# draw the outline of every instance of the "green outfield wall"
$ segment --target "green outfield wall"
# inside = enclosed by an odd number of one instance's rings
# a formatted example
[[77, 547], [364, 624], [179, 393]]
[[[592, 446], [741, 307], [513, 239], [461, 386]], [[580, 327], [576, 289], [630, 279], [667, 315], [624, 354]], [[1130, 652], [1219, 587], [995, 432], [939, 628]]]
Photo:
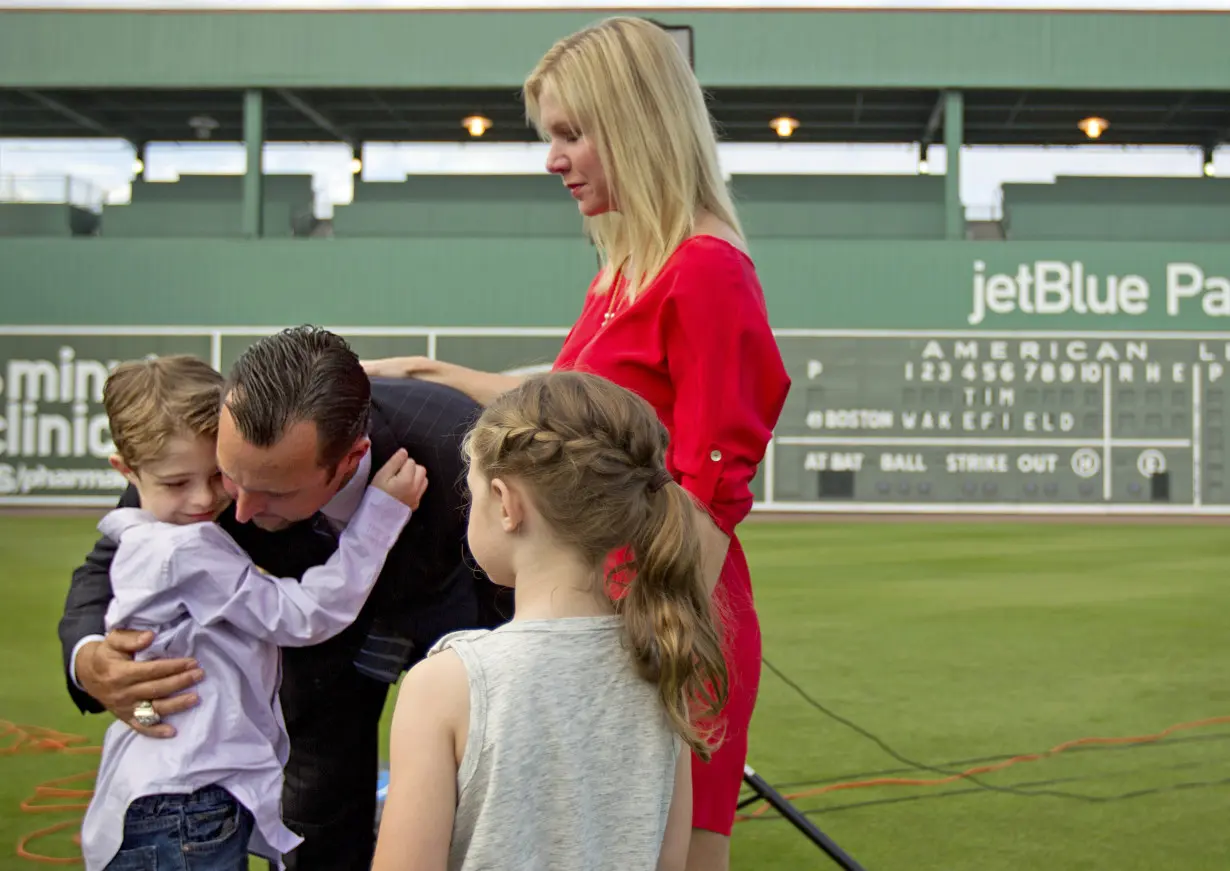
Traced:
[[[1230, 361], [1230, 249], [1213, 244], [850, 242], [763, 239], [754, 246], [775, 330], [794, 385], [754, 488], [759, 512], [957, 512], [1230, 514], [1230, 484], [1225, 467], [1230, 438], [1230, 409], [1225, 390]], [[594, 266], [592, 249], [579, 239], [436, 240], [103, 241], [7, 240], [0, 244], [5, 315], [0, 330], [0, 504], [111, 504], [123, 483], [106, 466], [111, 447], [101, 404], [101, 383], [117, 361], [152, 353], [193, 352], [225, 370], [251, 340], [287, 325], [313, 321], [347, 335], [360, 355], [426, 354], [490, 370], [522, 372], [548, 367], [579, 307]]]
[[[596, 267], [594, 250], [581, 238], [230, 240], [106, 240], [0, 239], [5, 324], [268, 325], [306, 321], [344, 326], [444, 327], [449, 326], [534, 327], [568, 325], [575, 316]], [[774, 325], [779, 328], [850, 329], [1230, 330], [1230, 247], [1218, 244], [1108, 243], [1011, 243], [758, 239], [752, 244]]]

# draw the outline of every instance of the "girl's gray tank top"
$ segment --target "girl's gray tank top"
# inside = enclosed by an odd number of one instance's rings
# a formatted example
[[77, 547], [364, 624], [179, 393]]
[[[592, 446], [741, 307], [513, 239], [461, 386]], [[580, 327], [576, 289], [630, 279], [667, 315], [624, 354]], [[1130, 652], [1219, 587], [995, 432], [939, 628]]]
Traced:
[[431, 651], [454, 650], [465, 665], [469, 683], [470, 713], [467, 741], [457, 778], [458, 798], [448, 868], [452, 871], [655, 871], [672, 798], [677, 754], [685, 747], [672, 729], [653, 685], [638, 676], [622, 640], [621, 617], [603, 617], [513, 621], [493, 631], [465, 631], [445, 636]]

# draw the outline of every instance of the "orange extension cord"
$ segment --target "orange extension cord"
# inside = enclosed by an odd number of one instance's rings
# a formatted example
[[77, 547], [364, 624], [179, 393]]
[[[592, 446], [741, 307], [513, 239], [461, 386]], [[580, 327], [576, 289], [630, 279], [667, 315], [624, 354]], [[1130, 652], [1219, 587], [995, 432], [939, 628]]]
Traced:
[[[88, 738], [41, 727], [19, 725], [6, 721], [0, 721], [0, 756], [14, 756], [19, 754], [56, 753], [72, 755], [99, 755], [101, 746], [87, 744]], [[21, 802], [21, 811], [34, 814], [74, 811], [84, 812], [93, 794], [92, 788], [97, 768], [71, 776], [50, 781], [36, 787], [34, 796]], [[80, 829], [81, 814], [73, 818], [20, 837], [17, 846], [17, 854], [20, 858], [39, 863], [61, 865], [80, 865], [83, 861], [81, 857], [59, 857], [43, 855], [30, 850], [30, 843], [70, 828]], [[68, 784], [88, 780], [91, 788], [67, 788]], [[73, 841], [80, 845], [79, 834], [74, 834]]]
[[[1078, 746], [1091, 745], [1106, 745], [1143, 744], [1156, 742], [1176, 732], [1226, 723], [1230, 723], [1230, 716], [1221, 716], [1192, 722], [1175, 724], [1153, 735], [1125, 737], [1086, 737], [1063, 743], [1046, 752], [1021, 755], [993, 764], [973, 767], [946, 777], [933, 779], [891, 778], [877, 778], [859, 781], [841, 782], [786, 795], [788, 801], [842, 790], [884, 786], [938, 786], [970, 777], [997, 771], [1020, 763], [1043, 760]], [[771, 806], [765, 803], [751, 813], [738, 815], [737, 820], [749, 820], [763, 815]]]
[[[883, 778], [837, 783], [786, 795], [790, 801], [841, 790], [881, 786], [937, 786], [969, 777], [1001, 770], [1020, 763], [1042, 760], [1079, 746], [1103, 744], [1113, 745], [1154, 743], [1178, 731], [1230, 723], [1230, 715], [1173, 725], [1153, 735], [1122, 737], [1086, 737], [1063, 743], [1043, 753], [1021, 755], [995, 764], [974, 767], [947, 777], [935, 779]], [[12, 742], [0, 747], [0, 756], [51, 752], [75, 755], [98, 755], [101, 746], [86, 744], [87, 738], [40, 727], [18, 725], [0, 720], [0, 739]], [[33, 797], [22, 802], [21, 811], [32, 814], [86, 810], [94, 789], [66, 788], [68, 784], [88, 778], [92, 781], [98, 771], [92, 770], [50, 781], [37, 786]], [[82, 864], [81, 857], [53, 857], [32, 852], [28, 846], [33, 842], [72, 827], [79, 827], [81, 816], [22, 836], [17, 845], [17, 853], [20, 858], [39, 863], [62, 865]], [[752, 813], [737, 815], [738, 821], [760, 817], [771, 806], [764, 804]], [[74, 800], [69, 803], [39, 803], [47, 799]], [[79, 845], [79, 834], [73, 840]]]

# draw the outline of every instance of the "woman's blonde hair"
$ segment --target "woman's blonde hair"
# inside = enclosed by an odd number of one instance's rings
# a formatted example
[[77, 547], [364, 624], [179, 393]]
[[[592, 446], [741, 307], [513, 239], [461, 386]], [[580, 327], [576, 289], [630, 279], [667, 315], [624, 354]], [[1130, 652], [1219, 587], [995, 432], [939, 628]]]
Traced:
[[598, 291], [610, 289], [617, 273], [622, 273], [631, 299], [654, 279], [674, 250], [694, 232], [697, 210], [705, 209], [743, 235], [720, 169], [715, 132], [701, 87], [677, 43], [662, 27], [640, 18], [614, 16], [557, 42], [538, 63], [525, 82], [524, 95], [528, 116], [542, 135], [540, 99], [548, 91], [578, 131], [595, 142], [616, 210], [585, 220], [586, 230], [600, 253], [603, 269]]
[[623, 618], [627, 644], [639, 673], [658, 688], [660, 698], [675, 728], [703, 760], [709, 758], [715, 743], [712, 732], [699, 725], [720, 712], [728, 696], [728, 678], [716, 616], [702, 577], [700, 543], [691, 496], [668, 475], [663, 462], [669, 436], [650, 405], [637, 395], [605, 379], [585, 373], [562, 371], [531, 377], [487, 406], [464, 443], [467, 459], [484, 478], [519, 481], [558, 541], [577, 552], [600, 573], [617, 550], [630, 548], [630, 562], [610, 569], [621, 577], [623, 595], [615, 598], [615, 608]]

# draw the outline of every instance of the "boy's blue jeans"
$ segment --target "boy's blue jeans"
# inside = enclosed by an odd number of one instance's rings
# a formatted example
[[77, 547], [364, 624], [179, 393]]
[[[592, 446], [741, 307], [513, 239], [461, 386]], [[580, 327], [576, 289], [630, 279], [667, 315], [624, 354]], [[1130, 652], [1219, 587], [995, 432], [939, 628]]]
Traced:
[[248, 845], [254, 822], [251, 813], [226, 790], [216, 786], [208, 786], [191, 794], [146, 796], [135, 800], [129, 807], [125, 817], [124, 836], [120, 850], [107, 867], [107, 871], [245, 871], [248, 867]]

